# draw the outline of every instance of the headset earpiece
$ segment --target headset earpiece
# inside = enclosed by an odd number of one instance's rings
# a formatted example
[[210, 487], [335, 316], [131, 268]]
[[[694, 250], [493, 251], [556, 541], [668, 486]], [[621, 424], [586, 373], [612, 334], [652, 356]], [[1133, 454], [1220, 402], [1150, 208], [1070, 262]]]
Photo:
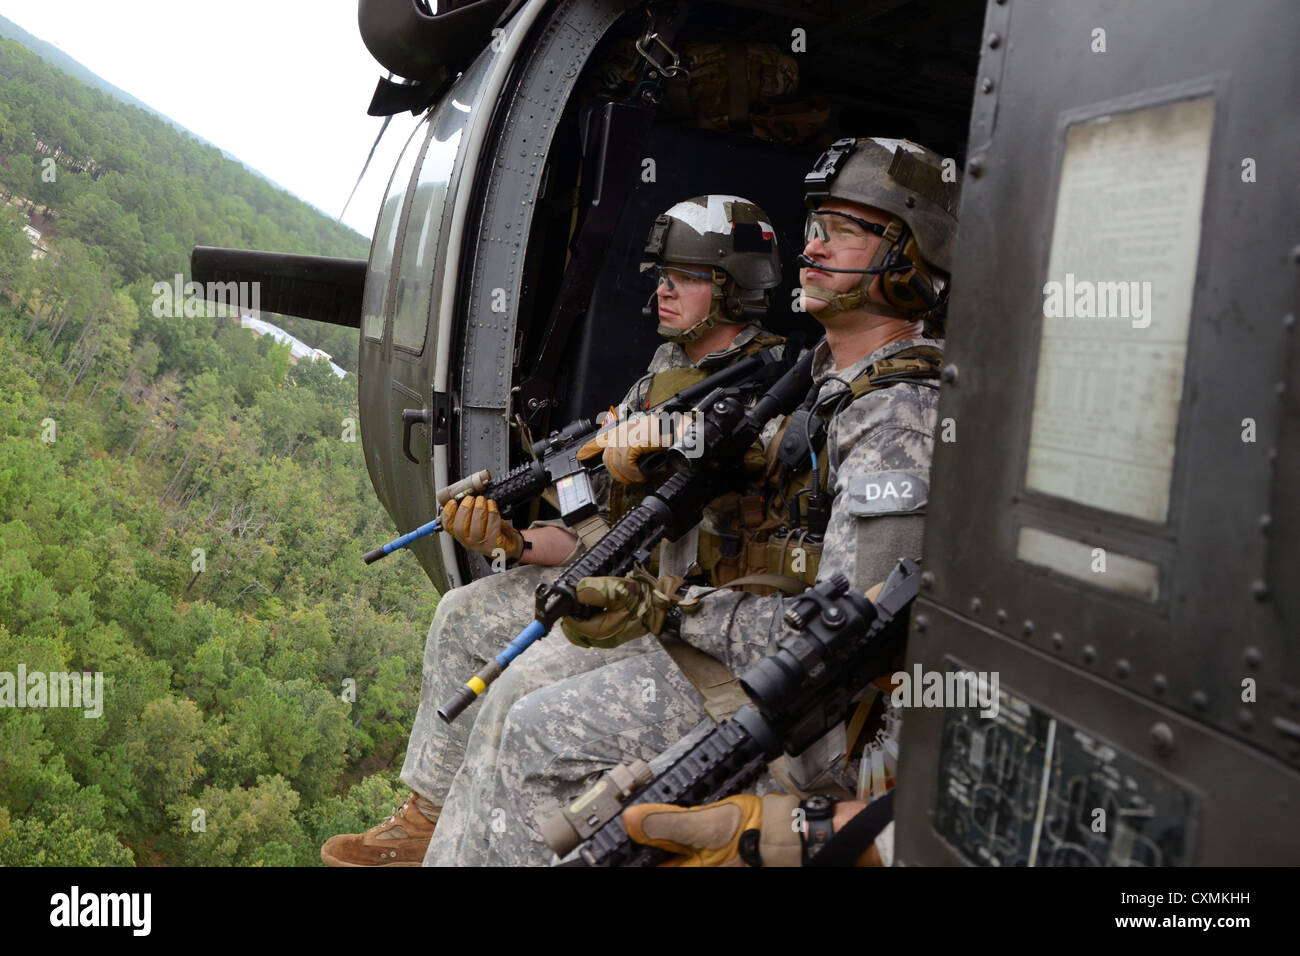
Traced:
[[921, 261], [914, 235], [908, 234], [900, 253], [890, 256], [900, 267], [881, 274], [881, 291], [885, 298], [896, 307], [908, 311], [923, 312], [933, 307], [938, 301], [932, 278]]
[[769, 305], [769, 295], [765, 290], [757, 293], [751, 292], [747, 295], [742, 295], [738, 300], [740, 320], [746, 322], [760, 320], [767, 316]]

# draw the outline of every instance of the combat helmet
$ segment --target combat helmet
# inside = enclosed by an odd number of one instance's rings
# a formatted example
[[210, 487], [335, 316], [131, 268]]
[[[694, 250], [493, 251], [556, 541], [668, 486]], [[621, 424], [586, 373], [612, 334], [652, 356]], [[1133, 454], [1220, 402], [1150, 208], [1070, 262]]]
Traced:
[[[757, 205], [736, 195], [710, 194], [679, 202], [655, 219], [648, 237], [641, 272], [670, 263], [707, 266], [713, 279], [712, 300], [708, 315], [690, 329], [680, 330], [660, 323], [659, 334], [673, 342], [686, 343], [694, 340], [719, 323], [744, 324], [762, 317], [769, 306], [769, 291], [781, 282], [780, 255], [770, 217]], [[645, 310], [652, 315], [653, 295]]]
[[[863, 278], [850, 292], [838, 293], [805, 283], [805, 290], [828, 303], [819, 318], [858, 307], [867, 300], [867, 291], [876, 275], [881, 275], [881, 291], [898, 317], [913, 318], [940, 310], [946, 294], [956, 228], [959, 186], [955, 164], [948, 164], [935, 152], [908, 140], [876, 137], [839, 139], [822, 155], [805, 179], [805, 201], [810, 211], [804, 238], [811, 239], [817, 234], [817, 213], [823, 199], [833, 198], [873, 207], [891, 215], [888, 226], [858, 222], [883, 237], [866, 270], [832, 270], [817, 264], [819, 270], [860, 272]], [[816, 265], [805, 256], [799, 256], [802, 266]]]

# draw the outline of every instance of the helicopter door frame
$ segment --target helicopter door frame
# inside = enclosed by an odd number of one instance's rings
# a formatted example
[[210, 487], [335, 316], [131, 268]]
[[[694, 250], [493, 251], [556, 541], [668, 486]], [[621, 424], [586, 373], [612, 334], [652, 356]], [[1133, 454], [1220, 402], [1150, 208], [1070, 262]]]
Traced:
[[[442, 268], [442, 286], [432, 320], [453, 324], [438, 331], [433, 378], [434, 391], [456, 396], [452, 426], [460, 441], [456, 478], [486, 466], [497, 474], [507, 469], [514, 341], [518, 323], [519, 291], [535, 204], [544, 182], [550, 144], [588, 58], [613, 25], [628, 11], [614, 0], [530, 0], [494, 40], [501, 50], [480, 55], [498, 57], [482, 91], [481, 103], [495, 103], [495, 110], [482, 110], [473, 120], [458, 162], [472, 178], [463, 176], [455, 197]], [[453, 539], [439, 535], [445, 570], [452, 587], [466, 583]], [[434, 486], [446, 487], [454, 478], [447, 444], [433, 447]], [[462, 356], [460, 388], [451, 389], [450, 374], [454, 349]], [[493, 312], [493, 292], [506, 289], [506, 313]], [[486, 163], [488, 151], [502, 161]], [[558, 76], [556, 64], [566, 65]]]

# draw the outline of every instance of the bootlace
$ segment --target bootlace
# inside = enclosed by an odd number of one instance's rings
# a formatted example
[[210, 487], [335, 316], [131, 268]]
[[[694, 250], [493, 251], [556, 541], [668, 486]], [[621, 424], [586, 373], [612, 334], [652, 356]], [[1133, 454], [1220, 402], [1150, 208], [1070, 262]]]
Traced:
[[394, 822], [397, 817], [403, 815], [404, 811], [410, 803], [410, 797], [403, 801], [395, 811], [382, 823], [371, 828], [372, 831], [376, 831]]

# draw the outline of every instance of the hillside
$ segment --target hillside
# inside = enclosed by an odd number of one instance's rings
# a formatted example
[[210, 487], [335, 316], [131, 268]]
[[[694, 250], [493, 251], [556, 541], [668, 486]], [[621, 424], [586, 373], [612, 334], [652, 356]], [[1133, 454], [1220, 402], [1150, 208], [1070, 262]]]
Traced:
[[[40, 39], [5, 17], [0, 16], [0, 37], [11, 39], [46, 61], [58, 70], [126, 105], [133, 106], [156, 116], [183, 132], [188, 132], [182, 125], [151, 108], [147, 104], [103, 79], [54, 45]], [[196, 136], [205, 146], [210, 144]], [[225, 153], [228, 158], [235, 159], [231, 154]]]
[[[196, 244], [363, 258], [368, 252], [368, 240], [314, 209], [152, 113], [120, 103], [55, 68], [12, 40], [0, 40], [0, 187], [4, 199], [21, 199], [35, 229], [46, 235], [76, 240], [88, 249], [94, 262], [123, 284], [148, 286], [189, 272], [189, 253]], [[345, 368], [354, 369], [358, 337], [356, 331], [287, 319], [277, 324], [331, 354]]]
[[[188, 274], [188, 251], [195, 242], [363, 257], [366, 241], [151, 114], [109, 99], [7, 40], [0, 42], [0, 414], [0, 865], [278, 865], [319, 863], [318, 846], [327, 836], [368, 826], [401, 799], [396, 777], [418, 696], [423, 636], [438, 597], [409, 555], [367, 569], [360, 553], [391, 537], [392, 529], [370, 487], [361, 450], [354, 374], [339, 380], [325, 362], [292, 365], [289, 348], [240, 328], [237, 318], [155, 315], [151, 284]], [[279, 323], [354, 370], [357, 332], [287, 319]], [[54, 706], [57, 687], [75, 687], [77, 706]], [[39, 229], [45, 254], [38, 259], [24, 227]]]

